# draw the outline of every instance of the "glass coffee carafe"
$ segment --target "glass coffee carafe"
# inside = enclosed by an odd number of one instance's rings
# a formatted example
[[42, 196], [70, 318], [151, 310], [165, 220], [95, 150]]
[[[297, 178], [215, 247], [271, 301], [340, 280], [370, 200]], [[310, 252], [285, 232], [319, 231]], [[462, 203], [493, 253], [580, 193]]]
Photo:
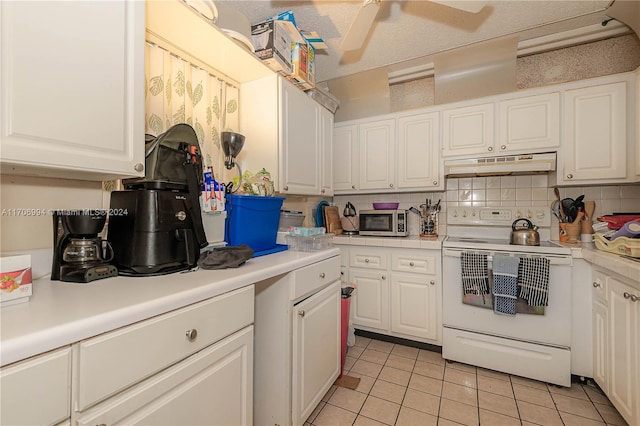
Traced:
[[70, 263], [82, 264], [91, 263], [98, 263], [107, 262], [113, 259], [113, 251], [110, 244], [107, 241], [100, 238], [70, 238], [68, 244], [64, 249], [63, 254], [63, 261]]

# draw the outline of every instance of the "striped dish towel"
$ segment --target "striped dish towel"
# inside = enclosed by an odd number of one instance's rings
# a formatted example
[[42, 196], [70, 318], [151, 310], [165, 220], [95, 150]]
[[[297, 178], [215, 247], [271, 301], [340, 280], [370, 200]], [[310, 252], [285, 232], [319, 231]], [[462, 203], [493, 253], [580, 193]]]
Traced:
[[518, 272], [520, 261], [518, 257], [499, 255], [493, 255], [493, 284], [494, 306], [494, 312], [499, 314], [516, 316], [517, 305], [518, 285]]
[[489, 294], [488, 277], [488, 264], [487, 255], [470, 252], [461, 252], [461, 266], [462, 278], [463, 294], [473, 294], [478, 295]]
[[549, 278], [549, 259], [539, 257], [537, 258], [521, 258], [518, 274], [518, 284], [520, 288], [520, 296], [527, 301], [530, 306], [548, 306]]

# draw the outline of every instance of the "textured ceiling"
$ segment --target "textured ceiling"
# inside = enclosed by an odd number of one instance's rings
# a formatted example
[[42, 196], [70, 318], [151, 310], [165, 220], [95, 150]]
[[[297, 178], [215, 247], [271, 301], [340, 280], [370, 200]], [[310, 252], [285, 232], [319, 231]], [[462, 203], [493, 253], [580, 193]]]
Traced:
[[345, 53], [341, 52], [339, 48], [342, 36], [346, 33], [363, 1], [309, 0], [305, 1], [247, 0], [216, 0], [216, 4], [222, 1], [242, 12], [252, 24], [287, 10], [293, 10], [299, 29], [317, 31], [330, 47], [326, 52], [317, 52], [316, 72], [318, 81], [324, 81], [384, 66], [396, 64], [395, 69], [402, 67], [403, 62], [413, 59], [422, 58], [443, 51], [515, 33], [522, 40], [599, 23], [605, 18], [604, 10], [609, 6], [611, 0], [583, 1], [491, 1], [477, 14], [468, 13], [426, 0], [407, 1], [399, 0], [384, 0], [362, 49]]

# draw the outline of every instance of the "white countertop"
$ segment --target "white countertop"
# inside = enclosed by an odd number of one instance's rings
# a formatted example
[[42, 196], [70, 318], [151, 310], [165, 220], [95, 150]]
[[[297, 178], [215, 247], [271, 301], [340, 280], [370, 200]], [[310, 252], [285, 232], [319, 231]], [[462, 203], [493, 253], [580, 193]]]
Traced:
[[409, 248], [430, 249], [441, 250], [442, 242], [446, 236], [441, 235], [436, 238], [432, 238], [426, 239], [419, 236], [393, 237], [379, 237], [352, 235], [336, 235], [333, 239], [334, 244], [339, 245], [350, 245], [371, 246], [386, 247]]
[[251, 259], [239, 268], [216, 270], [199, 270], [195, 272], [179, 273], [154, 277], [115, 277], [83, 284], [59, 282], [42, 279], [34, 282], [33, 293], [29, 302], [0, 308], [0, 365], [4, 365], [97, 335], [243, 287], [339, 255], [337, 247], [328, 250], [309, 252], [286, 251]]

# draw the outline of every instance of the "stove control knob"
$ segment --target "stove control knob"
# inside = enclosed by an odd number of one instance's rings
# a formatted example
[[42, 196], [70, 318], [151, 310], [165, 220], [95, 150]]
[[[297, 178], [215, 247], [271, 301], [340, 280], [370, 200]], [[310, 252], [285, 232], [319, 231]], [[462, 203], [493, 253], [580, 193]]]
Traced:
[[468, 211], [464, 210], [462, 216], [466, 218], [467, 216], [467, 212]]
[[458, 213], [457, 210], [455, 210], [452, 212], [452, 216], [454, 217], [458, 217]]
[[520, 218], [524, 216], [523, 215], [522, 212], [518, 210], [516, 213], [516, 218]]
[[545, 212], [542, 210], [537, 210], [536, 213], [536, 217], [541, 220], [544, 219], [545, 216]]
[[475, 209], [473, 210], [472, 211], [472, 216], [475, 217], [476, 215], [477, 214]]
[[529, 220], [530, 219], [534, 216], [533, 215], [531, 211], [532, 210], [528, 210], [526, 216]]

